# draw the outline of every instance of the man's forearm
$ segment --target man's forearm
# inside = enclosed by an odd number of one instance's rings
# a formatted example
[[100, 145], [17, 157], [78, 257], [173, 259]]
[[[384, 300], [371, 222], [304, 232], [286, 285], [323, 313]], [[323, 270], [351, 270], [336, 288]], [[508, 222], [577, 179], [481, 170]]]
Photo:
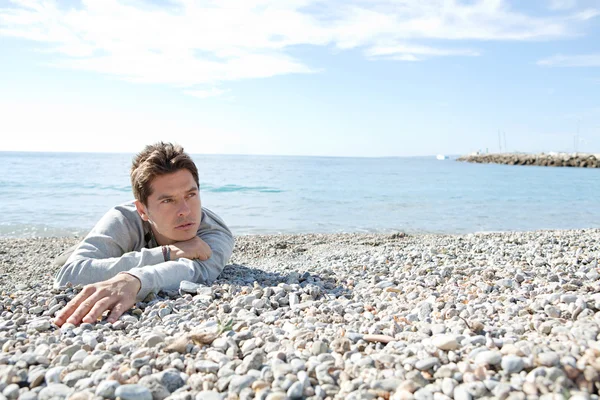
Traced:
[[126, 253], [119, 257], [99, 259], [86, 257], [84, 253], [76, 251], [67, 261], [55, 277], [54, 287], [64, 286], [69, 282], [75, 285], [81, 284], [84, 285], [103, 281], [111, 278], [122, 272], [126, 272], [134, 268], [138, 268], [149, 265], [154, 265], [165, 261], [160, 247], [150, 249], [143, 249], [140, 251]]
[[137, 297], [138, 301], [143, 300], [148, 294], [152, 292], [156, 293], [160, 290], [177, 290], [182, 280], [190, 281], [198, 283], [209, 284], [219, 276], [223, 269], [224, 263], [215, 259], [205, 261], [193, 260], [182, 258], [180, 260], [167, 262], [142, 268], [135, 268], [127, 272], [138, 278], [141, 283], [141, 288]]
[[204, 237], [206, 243], [210, 246], [211, 254], [209, 258], [205, 260], [182, 258], [176, 261], [165, 262], [143, 268], [135, 268], [127, 272], [138, 278], [141, 282], [142, 286], [138, 295], [138, 300], [144, 299], [149, 292], [156, 292], [161, 289], [168, 290], [174, 290], [178, 289], [181, 281], [185, 280], [198, 283], [211, 284], [220, 274], [231, 256], [234, 245], [234, 240], [232, 236], [224, 232], [214, 232]]

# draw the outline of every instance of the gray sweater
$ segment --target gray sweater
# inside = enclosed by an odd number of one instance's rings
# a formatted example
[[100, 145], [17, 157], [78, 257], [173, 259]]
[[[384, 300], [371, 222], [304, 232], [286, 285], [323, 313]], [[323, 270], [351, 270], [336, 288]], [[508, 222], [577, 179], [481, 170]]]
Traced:
[[202, 207], [202, 217], [197, 236], [207, 243], [212, 251], [211, 257], [205, 261], [182, 258], [172, 261], [165, 262], [161, 247], [156, 242], [151, 232], [150, 225], [141, 219], [132, 201], [115, 207], [107, 212], [69, 257], [64, 265], [55, 276], [54, 287], [64, 286], [69, 282], [75, 285], [96, 283], [109, 279], [121, 272], [126, 272], [138, 278], [142, 284], [136, 300], [141, 301], [151, 292], [155, 293], [162, 289], [167, 290], [177, 290], [181, 281], [185, 280], [200, 283], [209, 284], [217, 278], [230, 258], [235, 243], [232, 234], [223, 221], [214, 212]]

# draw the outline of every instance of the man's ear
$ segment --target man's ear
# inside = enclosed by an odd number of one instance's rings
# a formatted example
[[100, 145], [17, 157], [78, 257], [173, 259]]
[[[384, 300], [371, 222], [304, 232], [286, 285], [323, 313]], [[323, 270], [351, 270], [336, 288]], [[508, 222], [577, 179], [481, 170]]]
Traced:
[[146, 206], [140, 201], [139, 200], [135, 200], [134, 204], [135, 202], [136, 209], [142, 220], [147, 221], [149, 219]]

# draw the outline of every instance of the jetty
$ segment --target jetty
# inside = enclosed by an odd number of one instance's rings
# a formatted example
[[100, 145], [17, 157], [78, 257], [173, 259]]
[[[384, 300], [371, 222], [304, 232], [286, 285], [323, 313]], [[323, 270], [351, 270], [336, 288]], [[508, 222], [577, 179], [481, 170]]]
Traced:
[[474, 154], [458, 157], [457, 161], [476, 163], [490, 163], [512, 165], [529, 165], [540, 166], [563, 167], [596, 168], [600, 168], [600, 154], [578, 153], [542, 153], [538, 154], [518, 153], [474, 153]]

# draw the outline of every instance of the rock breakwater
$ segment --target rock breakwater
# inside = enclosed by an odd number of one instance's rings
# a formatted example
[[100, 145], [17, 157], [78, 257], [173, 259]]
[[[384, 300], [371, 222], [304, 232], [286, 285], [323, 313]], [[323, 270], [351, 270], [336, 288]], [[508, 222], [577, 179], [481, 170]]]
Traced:
[[490, 163], [512, 165], [529, 165], [542, 166], [567, 167], [600, 168], [600, 154], [568, 153], [531, 154], [519, 153], [500, 153], [498, 154], [475, 154], [459, 157], [457, 161], [476, 163]]

